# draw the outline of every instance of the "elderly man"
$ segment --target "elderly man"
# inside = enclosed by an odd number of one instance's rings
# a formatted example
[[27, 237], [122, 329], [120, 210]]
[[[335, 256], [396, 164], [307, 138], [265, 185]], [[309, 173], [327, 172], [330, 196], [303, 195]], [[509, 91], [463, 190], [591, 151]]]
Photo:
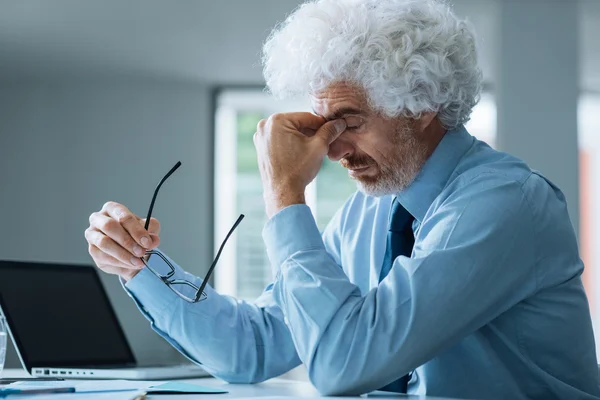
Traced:
[[[587, 299], [581, 282], [582, 264], [563, 194], [551, 182], [516, 158], [494, 150], [469, 135], [463, 126], [478, 100], [481, 84], [474, 36], [468, 25], [454, 16], [446, 5], [432, 0], [323, 0], [304, 4], [273, 32], [264, 47], [264, 71], [267, 85], [275, 96], [309, 95], [315, 112], [278, 114], [260, 122], [254, 138], [264, 189], [264, 198], [269, 219], [262, 233], [273, 269], [273, 282], [253, 304], [220, 295], [207, 286], [207, 299], [191, 304], [179, 298], [136, 258], [159, 245], [157, 221], [145, 232], [138, 218], [123, 206], [112, 202], [93, 215], [86, 234], [93, 259], [102, 270], [122, 276], [126, 288], [159, 334], [192, 360], [203, 364], [209, 372], [229, 382], [260, 382], [305, 363], [312, 383], [324, 394], [358, 394], [378, 390], [482, 399], [591, 399], [599, 396], [595, 347]], [[345, 203], [321, 236], [304, 198], [305, 187], [315, 178], [325, 156], [342, 163], [360, 189]], [[176, 276], [199, 282], [176, 265]]]

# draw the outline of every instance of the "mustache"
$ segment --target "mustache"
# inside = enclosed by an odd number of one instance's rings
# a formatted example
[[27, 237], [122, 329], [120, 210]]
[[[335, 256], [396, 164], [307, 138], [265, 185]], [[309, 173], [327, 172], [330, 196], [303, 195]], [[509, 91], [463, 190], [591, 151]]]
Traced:
[[357, 169], [362, 168], [376, 164], [375, 160], [368, 156], [364, 155], [357, 156], [353, 156], [341, 159], [339, 162], [344, 168], [349, 169]]

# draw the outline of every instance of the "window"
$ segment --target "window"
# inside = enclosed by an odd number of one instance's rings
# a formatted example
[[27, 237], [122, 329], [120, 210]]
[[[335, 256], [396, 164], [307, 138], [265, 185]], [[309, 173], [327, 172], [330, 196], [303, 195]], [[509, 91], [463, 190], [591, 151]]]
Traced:
[[[310, 111], [310, 103], [300, 101], [277, 101], [259, 88], [253, 89], [227, 90], [220, 92], [217, 97], [215, 144], [216, 159], [215, 170], [215, 232], [216, 242], [225, 235], [239, 213], [247, 215], [230, 244], [236, 251], [225, 254], [220, 267], [215, 270], [215, 285], [218, 291], [249, 300], [255, 299], [271, 281], [271, 271], [262, 239], [261, 233], [266, 220], [262, 195], [262, 188], [253, 141], [253, 135], [260, 120], [276, 112], [297, 111]], [[348, 178], [345, 169], [336, 163], [326, 160], [318, 177], [307, 189], [307, 202], [315, 216], [318, 226], [322, 230], [337, 210], [355, 189], [354, 183]]]
[[[255, 300], [271, 281], [271, 270], [262, 239], [262, 229], [266, 221], [262, 196], [262, 188], [253, 141], [253, 135], [260, 120], [276, 112], [311, 111], [310, 104], [305, 101], [276, 101], [260, 88], [250, 89], [229, 89], [220, 91], [216, 98], [215, 128], [215, 241], [218, 245], [240, 212], [247, 215], [228, 245], [236, 250], [224, 252], [219, 267], [215, 269], [215, 287], [220, 293], [232, 295], [242, 299]], [[317, 222], [318, 227], [322, 230], [348, 197], [357, 189], [343, 167], [326, 159], [316, 180], [307, 189], [307, 201]], [[493, 146], [495, 142], [496, 124], [495, 104], [491, 95], [485, 93], [466, 127], [470, 132]]]
[[471, 118], [465, 126], [469, 133], [488, 144], [492, 147], [496, 147], [497, 118], [496, 105], [493, 94], [489, 92], [483, 92], [480, 100], [476, 107], [472, 110]]
[[597, 353], [600, 354], [600, 298], [597, 291], [600, 286], [600, 276], [597, 272], [598, 264], [600, 257], [600, 213], [597, 212], [600, 193], [600, 93], [584, 93], [580, 98], [578, 108], [578, 132], [580, 171], [580, 249], [585, 268], [583, 279], [591, 309], [597, 341]]

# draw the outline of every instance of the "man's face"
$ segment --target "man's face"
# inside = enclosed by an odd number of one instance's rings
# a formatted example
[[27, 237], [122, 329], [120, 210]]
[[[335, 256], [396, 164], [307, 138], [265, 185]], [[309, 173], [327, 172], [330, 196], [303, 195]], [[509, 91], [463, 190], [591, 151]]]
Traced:
[[416, 127], [416, 120], [402, 117], [391, 119], [383, 117], [369, 108], [364, 93], [354, 87], [344, 83], [337, 83], [312, 95], [312, 103], [314, 112], [328, 120], [343, 118], [347, 124], [347, 129], [329, 147], [328, 157], [333, 161], [339, 161], [342, 166], [348, 169], [349, 176], [357, 181], [358, 188], [367, 195], [380, 196], [397, 193], [406, 188], [414, 179], [429, 155], [428, 145], [420, 139]]

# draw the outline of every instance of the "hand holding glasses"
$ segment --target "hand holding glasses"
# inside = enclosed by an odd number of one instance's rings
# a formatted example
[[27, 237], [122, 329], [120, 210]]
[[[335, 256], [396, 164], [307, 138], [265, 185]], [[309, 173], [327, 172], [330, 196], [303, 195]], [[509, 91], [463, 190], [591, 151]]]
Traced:
[[[201, 301], [207, 298], [204, 290], [220, 256], [225, 244], [244, 217], [242, 213], [236, 221], [226, 236], [219, 249], [200, 287], [185, 279], [174, 279], [175, 268], [167, 258], [158, 251], [152, 250], [146, 252], [146, 256], [141, 258], [147, 269], [160, 279], [176, 294], [181, 298], [188, 302], [193, 303]], [[163, 183], [181, 166], [181, 162], [178, 162], [161, 180], [155, 190], [146, 219], [145, 228], [147, 231], [156, 199], [159, 190]], [[156, 256], [152, 263], [148, 262], [153, 255]]]

